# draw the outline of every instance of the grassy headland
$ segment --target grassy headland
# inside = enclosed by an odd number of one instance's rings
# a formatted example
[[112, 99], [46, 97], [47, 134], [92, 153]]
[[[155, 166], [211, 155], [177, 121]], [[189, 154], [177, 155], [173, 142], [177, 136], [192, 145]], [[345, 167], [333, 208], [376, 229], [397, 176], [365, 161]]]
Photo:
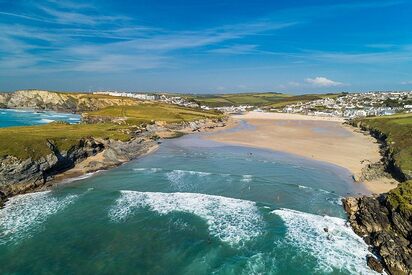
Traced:
[[29, 158], [36, 160], [50, 153], [50, 149], [47, 145], [48, 140], [53, 141], [56, 146], [61, 150], [67, 150], [78, 143], [80, 139], [90, 137], [107, 139], [107, 138], [125, 141], [132, 137], [127, 133], [129, 129], [125, 126], [110, 124], [79, 124], [73, 125], [61, 123], [51, 123], [46, 125], [30, 126], [16, 127], [0, 128], [0, 158], [10, 155], [23, 160]]
[[412, 114], [400, 114], [398, 115], [377, 117], [361, 119], [354, 122], [360, 122], [360, 124], [370, 130], [379, 132], [385, 135], [387, 144], [397, 166], [403, 171], [412, 171]]
[[[399, 114], [399, 115], [375, 117], [356, 120], [355, 123], [359, 123], [364, 127], [372, 131], [375, 131], [383, 134], [386, 138], [386, 143], [396, 165], [404, 174], [412, 175], [412, 114]], [[392, 190], [388, 194], [388, 199], [392, 206], [401, 210], [412, 210], [412, 180], [401, 183], [398, 187]]]
[[216, 111], [204, 111], [206, 110], [187, 108], [173, 105], [158, 103], [146, 103], [133, 106], [113, 106], [105, 108], [92, 112], [83, 113], [85, 117], [93, 118], [93, 117], [113, 119], [114, 118], [122, 118], [128, 125], [138, 125], [144, 123], [150, 123], [154, 121], [160, 121], [168, 123], [175, 123], [187, 121], [192, 121], [209, 118], [211, 119], [220, 118], [224, 115]]
[[[82, 114], [87, 117], [98, 118], [104, 118], [102, 123], [84, 123], [73, 125], [62, 123], [53, 123], [45, 125], [32, 126], [28, 127], [16, 127], [0, 128], [0, 158], [7, 156], [14, 156], [22, 160], [27, 158], [38, 159], [50, 153], [50, 149], [48, 146], [48, 141], [52, 141], [61, 151], [67, 150], [78, 143], [80, 139], [91, 137], [95, 138], [110, 139], [125, 141], [132, 138], [131, 133], [139, 126], [157, 121], [161, 121], [165, 123], [175, 123], [199, 120], [208, 118], [213, 119], [220, 118], [223, 116], [220, 112], [214, 111], [206, 111], [199, 109], [186, 108], [173, 105], [158, 103], [142, 103], [134, 100], [127, 102], [134, 105], [116, 105], [103, 108]], [[94, 95], [83, 95], [73, 95], [79, 99], [86, 100], [97, 97]], [[101, 96], [97, 96], [99, 100], [106, 99], [108, 103], [114, 99], [109, 96]], [[124, 123], [119, 123], [118, 117]], [[70, 96], [70, 94], [64, 94], [64, 96]], [[115, 99], [116, 104], [120, 103]]]

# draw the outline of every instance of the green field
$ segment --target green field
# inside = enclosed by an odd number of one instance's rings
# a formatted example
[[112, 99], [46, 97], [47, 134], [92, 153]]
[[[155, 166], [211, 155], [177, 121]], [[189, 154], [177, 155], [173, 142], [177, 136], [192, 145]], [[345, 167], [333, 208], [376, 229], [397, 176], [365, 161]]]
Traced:
[[[387, 142], [395, 160], [395, 164], [405, 173], [411, 174], [412, 170], [412, 114], [399, 114], [399, 115], [375, 117], [362, 119], [354, 122], [359, 122], [370, 129], [378, 131], [385, 134], [387, 138]], [[400, 184], [397, 188], [389, 192], [388, 198], [394, 208], [399, 208], [402, 210], [412, 210], [412, 181], [408, 181]]]
[[102, 138], [108, 138], [125, 141], [131, 138], [127, 133], [127, 127], [113, 124], [80, 124], [74, 125], [59, 123], [51, 123], [46, 125], [16, 127], [0, 128], [0, 157], [4, 157], [8, 155], [14, 156], [20, 159], [25, 159], [29, 158], [37, 159], [50, 153], [51, 151], [47, 145], [47, 140], [53, 141], [61, 151], [67, 150], [78, 143], [80, 139], [89, 137]]
[[376, 117], [372, 118], [368, 118], [360, 120], [362, 124], [373, 130], [377, 130], [383, 133], [387, 136], [387, 142], [389, 145], [393, 155], [395, 161], [397, 166], [404, 171], [412, 171], [412, 114], [398, 114], [400, 115], [386, 116]]
[[321, 94], [299, 95], [296, 96], [278, 93], [240, 93], [238, 94], [228, 94], [206, 95], [185, 95], [186, 98], [202, 105], [213, 107], [235, 106], [244, 105], [251, 105], [264, 108], [281, 108], [289, 104], [292, 104], [300, 102], [305, 102], [329, 97], [330, 98], [335, 98], [343, 94]]
[[205, 95], [184, 95], [184, 97], [200, 104], [212, 107], [237, 106], [242, 105], [265, 106], [282, 99], [290, 97], [290, 95], [283, 94], [277, 93], [255, 93], [257, 94], [249, 93], [241, 93], [237, 94], [227, 94]]
[[145, 104], [141, 104], [134, 106], [114, 106], [101, 109], [97, 111], [85, 113], [84, 115], [90, 117], [122, 118], [124, 118], [127, 124], [133, 124], [150, 123], [154, 121], [161, 121], [169, 123], [174, 123], [186, 121], [192, 121], [207, 118], [221, 118], [222, 114], [215, 111], [206, 111], [199, 109], [188, 108], [165, 104], [151, 103], [147, 103]]

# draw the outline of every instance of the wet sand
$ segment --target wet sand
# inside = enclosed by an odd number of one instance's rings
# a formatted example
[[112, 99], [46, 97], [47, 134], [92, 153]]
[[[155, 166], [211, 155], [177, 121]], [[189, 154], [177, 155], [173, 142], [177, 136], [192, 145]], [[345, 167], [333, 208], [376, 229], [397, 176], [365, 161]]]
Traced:
[[[328, 162], [348, 169], [353, 175], [355, 180], [360, 178], [363, 168], [369, 163], [373, 163], [378, 162], [381, 158], [379, 151], [379, 146], [376, 140], [370, 136], [362, 133], [350, 126], [342, 124], [344, 119], [277, 113], [250, 112], [244, 115], [238, 115], [231, 117], [235, 120], [242, 121], [246, 121], [250, 127], [236, 131], [220, 131], [206, 137], [207, 138], [216, 141], [260, 148], [265, 148], [289, 153], [316, 160]], [[383, 193], [388, 191], [396, 186], [396, 181], [390, 178], [383, 177], [372, 181], [364, 182], [366, 188], [373, 193]]]

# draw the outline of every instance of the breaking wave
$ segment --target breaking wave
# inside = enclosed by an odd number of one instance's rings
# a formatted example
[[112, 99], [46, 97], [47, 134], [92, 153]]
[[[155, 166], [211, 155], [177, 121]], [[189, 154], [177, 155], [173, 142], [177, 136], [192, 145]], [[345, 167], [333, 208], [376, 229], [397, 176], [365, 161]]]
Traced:
[[253, 178], [253, 176], [251, 175], [242, 175], [242, 177], [241, 181], [244, 182], [251, 182]]
[[240, 245], [250, 240], [259, 236], [262, 232], [263, 220], [254, 202], [224, 197], [193, 193], [163, 193], [151, 192], [121, 191], [121, 195], [109, 212], [109, 217], [114, 221], [120, 222], [125, 220], [128, 216], [132, 215], [135, 209], [143, 208], [147, 208], [160, 214], [165, 215], [175, 211], [189, 213], [197, 216], [206, 221], [211, 235], [231, 245]]
[[192, 185], [199, 179], [193, 179], [193, 177], [205, 177], [211, 175], [211, 173], [205, 172], [196, 171], [184, 170], [173, 170], [171, 171], [166, 173], [166, 176], [173, 188], [174, 188], [181, 191], [191, 189]]
[[346, 225], [346, 221], [340, 218], [310, 214], [288, 209], [279, 209], [272, 212], [282, 218], [287, 228], [286, 241], [300, 250], [311, 255], [317, 259], [317, 267], [318, 271], [331, 273], [337, 270], [354, 274], [370, 274], [374, 272], [366, 266], [366, 257], [369, 253], [368, 248], [362, 239], [353, 232], [351, 228]]
[[42, 118], [44, 119], [39, 120], [39, 123], [47, 124], [48, 123], [54, 122], [56, 120], [48, 119]]
[[57, 213], [62, 210], [75, 201], [78, 197], [78, 195], [69, 195], [61, 199], [53, 197], [50, 190], [49, 191], [26, 194], [10, 198], [7, 202], [4, 208], [0, 210], [0, 244], [18, 241], [32, 236], [32, 234], [39, 230], [41, 225], [46, 221], [48, 217]]

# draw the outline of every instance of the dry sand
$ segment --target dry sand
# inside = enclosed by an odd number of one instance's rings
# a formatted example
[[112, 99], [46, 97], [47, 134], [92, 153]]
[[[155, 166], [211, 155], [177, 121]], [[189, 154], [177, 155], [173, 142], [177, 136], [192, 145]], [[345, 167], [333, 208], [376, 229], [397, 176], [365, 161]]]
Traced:
[[[265, 148], [289, 153], [321, 161], [329, 162], [347, 169], [353, 174], [355, 179], [359, 178], [363, 167], [369, 163], [378, 162], [381, 158], [379, 151], [379, 146], [375, 139], [368, 135], [361, 133], [351, 126], [343, 125], [343, 119], [279, 113], [250, 112], [244, 115], [239, 115], [233, 116], [233, 120], [245, 120], [254, 129], [242, 129], [238, 131], [220, 132], [208, 136], [207, 138], [215, 141], [261, 148]], [[367, 189], [373, 193], [382, 193], [388, 191], [396, 186], [396, 181], [390, 178], [380, 178], [380, 179], [364, 183]]]

